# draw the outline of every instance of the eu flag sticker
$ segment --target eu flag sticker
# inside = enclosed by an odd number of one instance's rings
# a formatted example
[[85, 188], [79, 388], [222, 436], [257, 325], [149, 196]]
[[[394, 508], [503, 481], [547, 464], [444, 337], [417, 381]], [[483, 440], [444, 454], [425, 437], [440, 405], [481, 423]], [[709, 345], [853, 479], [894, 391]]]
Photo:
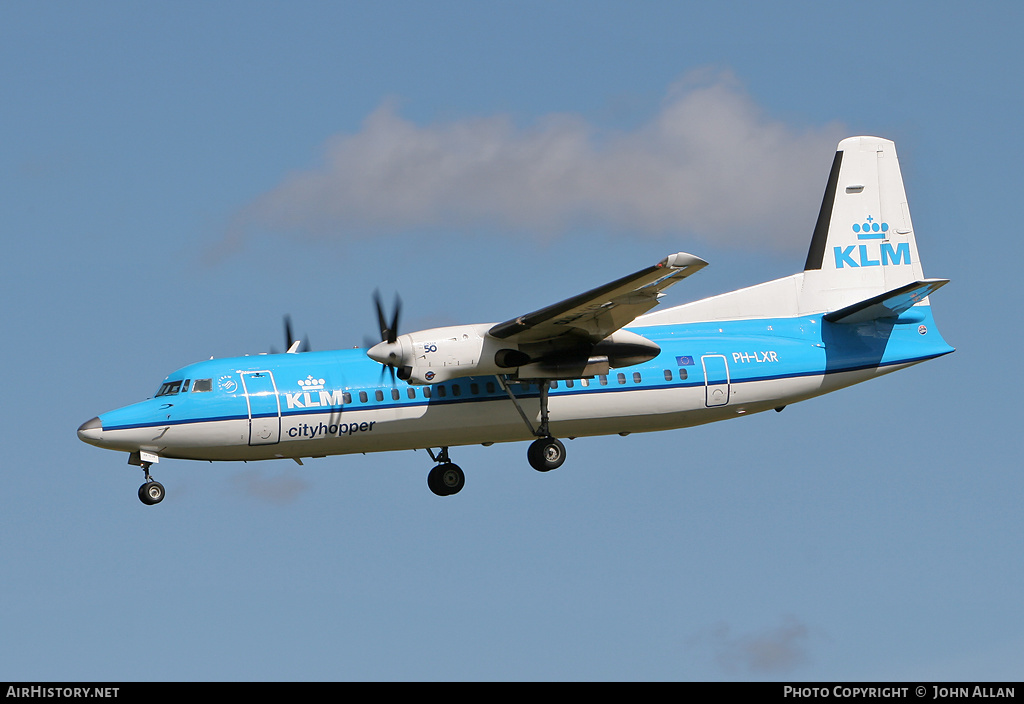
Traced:
[[692, 356], [679, 356], [675, 358], [678, 366], [691, 366], [694, 364]]

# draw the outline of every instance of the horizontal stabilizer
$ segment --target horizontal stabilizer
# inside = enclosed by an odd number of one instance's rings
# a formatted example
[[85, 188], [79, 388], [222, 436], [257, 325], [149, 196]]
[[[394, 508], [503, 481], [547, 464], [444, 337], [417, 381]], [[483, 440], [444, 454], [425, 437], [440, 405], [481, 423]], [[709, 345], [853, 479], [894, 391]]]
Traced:
[[824, 315], [824, 320], [834, 323], [853, 324], [884, 318], [895, 318], [950, 281], [945, 279], [927, 279], [905, 285]]

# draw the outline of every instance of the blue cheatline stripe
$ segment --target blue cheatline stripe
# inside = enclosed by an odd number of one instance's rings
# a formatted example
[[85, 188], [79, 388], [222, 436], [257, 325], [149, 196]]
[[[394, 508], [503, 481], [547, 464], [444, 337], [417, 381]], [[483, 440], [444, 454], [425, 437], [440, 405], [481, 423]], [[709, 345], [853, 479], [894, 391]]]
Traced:
[[[419, 399], [400, 402], [392, 401], [369, 402], [365, 404], [297, 409], [282, 411], [281, 418], [335, 413], [423, 407], [509, 400], [507, 395], [499, 394], [440, 398], [433, 394], [430, 399]], [[611, 384], [604, 386], [599, 384], [569, 389], [561, 387], [550, 391], [551, 397], [650, 391], [702, 387], [706, 385], [701, 374], [685, 382], [677, 381], [649, 384]], [[814, 370], [777, 374], [732, 377], [729, 384], [739, 384], [829, 375], [923, 362], [949, 353], [943, 352], [876, 364], [855, 365], [827, 370]], [[141, 423], [104, 426], [104, 430], [123, 430], [153, 427], [175, 426], [210, 422], [247, 420], [251, 417], [247, 413]], [[516, 399], [539, 399], [539, 392], [516, 393]], [[278, 418], [276, 413], [253, 414], [252, 418]], [[731, 373], [736, 366], [730, 366]]]

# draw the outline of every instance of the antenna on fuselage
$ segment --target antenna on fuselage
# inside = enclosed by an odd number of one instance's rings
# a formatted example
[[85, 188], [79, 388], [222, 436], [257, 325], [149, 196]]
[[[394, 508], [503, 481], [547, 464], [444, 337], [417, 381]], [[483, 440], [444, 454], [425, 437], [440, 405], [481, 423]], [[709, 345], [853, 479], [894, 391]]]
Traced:
[[[284, 332], [286, 353], [294, 353], [307, 352], [311, 350], [308, 336], [304, 336], [303, 340], [296, 339], [293, 335], [290, 316], [286, 314], [284, 317]], [[277, 355], [277, 350], [272, 347], [270, 352]]]

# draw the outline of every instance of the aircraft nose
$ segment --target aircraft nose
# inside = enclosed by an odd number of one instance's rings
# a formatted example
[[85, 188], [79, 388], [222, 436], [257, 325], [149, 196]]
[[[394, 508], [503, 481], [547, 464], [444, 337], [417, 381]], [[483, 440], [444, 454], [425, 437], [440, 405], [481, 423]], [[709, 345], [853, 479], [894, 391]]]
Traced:
[[103, 430], [101, 421], [99, 417], [94, 417], [81, 425], [78, 429], [78, 437], [84, 442], [94, 444], [100, 440]]

